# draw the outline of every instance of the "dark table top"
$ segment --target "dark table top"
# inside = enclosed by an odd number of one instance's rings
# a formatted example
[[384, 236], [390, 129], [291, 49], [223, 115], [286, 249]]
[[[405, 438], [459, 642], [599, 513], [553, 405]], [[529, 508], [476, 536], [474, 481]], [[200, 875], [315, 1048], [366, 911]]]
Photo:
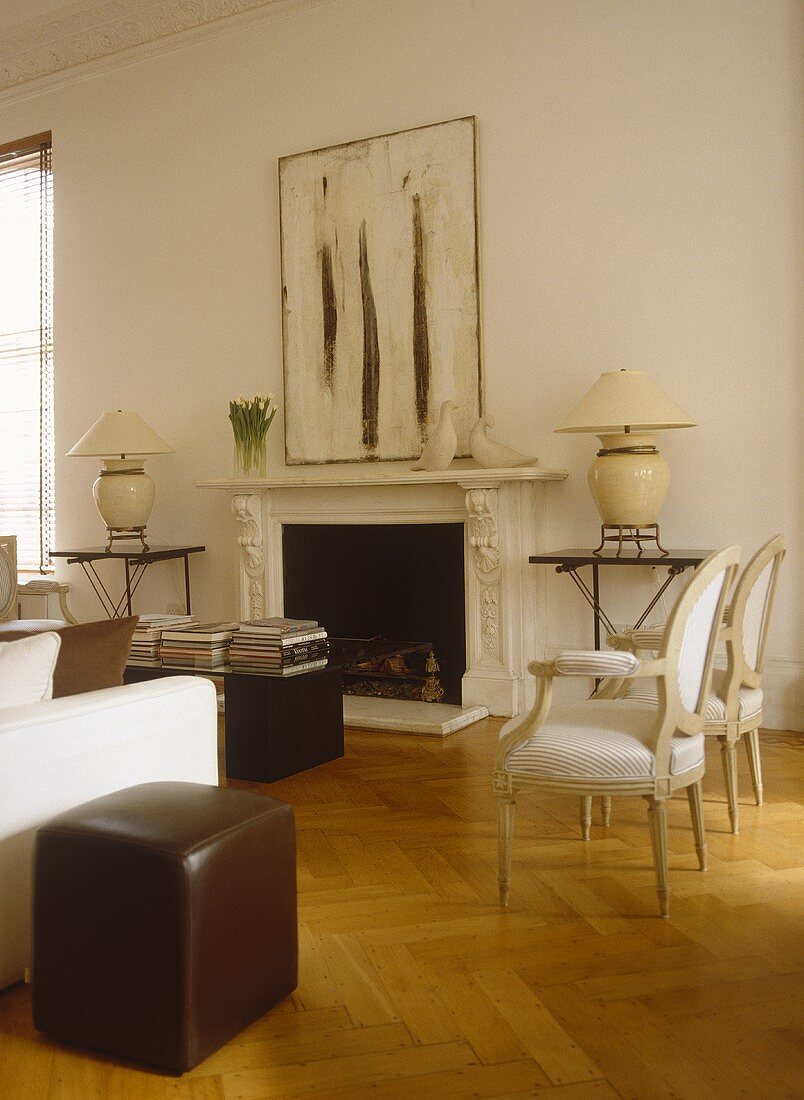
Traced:
[[715, 551], [708, 549], [671, 549], [664, 555], [654, 546], [640, 551], [633, 547], [623, 548], [618, 556], [617, 549], [608, 547], [596, 553], [590, 548], [569, 548], [532, 556], [528, 559], [530, 563], [539, 564], [573, 565], [573, 566], [603, 564], [607, 565], [692, 566], [698, 565]]
[[167, 675], [194, 675], [199, 674], [212, 677], [243, 676], [261, 677], [274, 681], [282, 681], [315, 674], [335, 669], [341, 670], [343, 666], [339, 661], [329, 661], [324, 665], [283, 676], [265, 669], [234, 667], [227, 663], [212, 667], [197, 665], [176, 665], [160, 661], [152, 664], [140, 664], [126, 663], [126, 670], [155, 678]]
[[206, 551], [204, 545], [198, 546], [156, 546], [146, 551], [141, 547], [133, 546], [127, 549], [115, 548], [107, 551], [104, 546], [50, 551], [52, 557], [70, 558], [76, 561], [90, 561], [100, 559], [124, 559], [150, 562], [185, 557], [189, 554]]

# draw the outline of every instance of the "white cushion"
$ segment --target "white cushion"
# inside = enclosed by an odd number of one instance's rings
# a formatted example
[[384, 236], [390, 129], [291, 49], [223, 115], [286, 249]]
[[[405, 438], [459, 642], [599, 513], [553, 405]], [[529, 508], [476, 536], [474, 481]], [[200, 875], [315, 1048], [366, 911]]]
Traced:
[[[726, 674], [724, 670], [715, 670], [713, 674], [713, 683], [704, 714], [705, 721], [715, 723], [724, 723], [727, 719], [725, 699], [725, 682]], [[738, 714], [737, 719], [741, 721], [762, 714], [763, 694], [761, 688], [753, 688], [742, 685], [739, 690]], [[658, 706], [658, 697], [654, 680], [650, 679], [642, 681], [635, 681], [629, 684], [626, 696], [627, 700]]]
[[[655, 754], [650, 746], [657, 718], [655, 706], [626, 700], [594, 700], [557, 706], [551, 710], [547, 723], [525, 743], [509, 754], [505, 767], [512, 772], [545, 778], [591, 780], [614, 783], [620, 780], [655, 777]], [[678, 735], [672, 738], [670, 771], [674, 776], [700, 765], [704, 758], [704, 736], [700, 734], [693, 736]], [[501, 730], [501, 736], [510, 728], [510, 724]]]
[[0, 707], [4, 708], [38, 702], [52, 698], [53, 675], [61, 643], [61, 637], [53, 632], [46, 632], [31, 637], [9, 642], [0, 642]]
[[563, 674], [601, 677], [628, 676], [638, 668], [640, 662], [636, 656], [629, 652], [605, 651], [565, 651], [555, 658], [553, 663], [556, 669]]

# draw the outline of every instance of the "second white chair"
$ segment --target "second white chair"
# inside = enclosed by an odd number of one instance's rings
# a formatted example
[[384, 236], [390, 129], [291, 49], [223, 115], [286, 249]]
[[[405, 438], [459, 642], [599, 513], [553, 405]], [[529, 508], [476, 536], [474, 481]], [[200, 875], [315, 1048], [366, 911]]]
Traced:
[[[732, 834], [739, 833], [739, 814], [736, 745], [744, 736], [756, 805], [762, 805], [763, 790], [758, 731], [763, 719], [763, 695], [761, 684], [766, 642], [779, 569], [786, 552], [784, 535], [778, 534], [762, 546], [747, 564], [737, 583], [725, 616], [720, 638], [725, 642], [727, 663], [725, 670], [714, 670], [712, 687], [704, 712], [704, 735], [718, 738], [720, 744]], [[608, 637], [609, 644], [615, 649], [636, 654], [655, 652], [660, 646], [664, 627], [646, 631], [633, 631]], [[621, 692], [627, 697], [656, 705], [658, 698], [655, 685], [649, 683], [629, 684], [605, 685], [603, 692], [608, 698]], [[608, 809], [604, 805], [604, 820]]]

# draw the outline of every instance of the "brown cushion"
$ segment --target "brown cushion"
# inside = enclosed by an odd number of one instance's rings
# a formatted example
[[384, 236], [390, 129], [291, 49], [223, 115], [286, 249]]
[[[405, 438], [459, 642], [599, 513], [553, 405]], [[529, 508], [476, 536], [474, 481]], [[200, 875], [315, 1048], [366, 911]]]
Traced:
[[[138, 620], [138, 615], [64, 627], [56, 630], [62, 641], [54, 675], [53, 697], [57, 698], [122, 685], [124, 670], [129, 654], [133, 632]], [[30, 636], [42, 630], [32, 629], [3, 631], [2, 640], [6, 642]]]

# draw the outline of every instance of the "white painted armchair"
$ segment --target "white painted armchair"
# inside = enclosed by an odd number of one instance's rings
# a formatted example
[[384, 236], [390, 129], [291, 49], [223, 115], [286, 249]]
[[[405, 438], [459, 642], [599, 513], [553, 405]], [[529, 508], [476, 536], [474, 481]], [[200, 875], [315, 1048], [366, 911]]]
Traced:
[[[719, 738], [732, 834], [739, 833], [739, 816], [736, 745], [744, 735], [756, 805], [762, 805], [763, 791], [758, 731], [762, 721], [763, 695], [761, 685], [765, 647], [779, 569], [786, 552], [784, 535], [778, 534], [760, 548], [746, 566], [737, 583], [730, 603], [725, 612], [723, 629], [720, 635], [726, 646], [727, 666], [725, 671], [716, 670], [704, 711], [704, 735]], [[613, 649], [638, 655], [657, 651], [662, 642], [663, 628], [644, 631], [633, 631], [610, 636], [608, 642]], [[626, 697], [657, 704], [657, 693], [654, 685], [622, 684]], [[617, 693], [611, 685], [606, 685], [606, 694]]]
[[17, 579], [16, 536], [0, 536], [0, 621], [16, 616], [17, 594]]
[[[590, 653], [563, 654], [551, 662], [532, 662], [528, 669], [540, 680], [537, 701], [530, 713], [507, 723], [500, 732], [493, 783], [498, 803], [500, 901], [507, 906], [510, 886], [516, 798], [519, 789], [529, 787], [580, 794], [583, 818], [594, 796], [639, 795], [647, 800], [660, 911], [665, 918], [669, 910], [669, 893], [665, 801], [678, 789], [687, 789], [700, 869], [707, 867], [700, 781], [704, 773], [703, 710], [709, 693], [716, 640], [726, 598], [739, 560], [739, 547], [733, 546], [714, 554], [697, 569], [674, 608], [655, 659], [640, 661], [633, 653]], [[616, 677], [615, 683], [654, 677], [658, 688], [659, 706], [624, 698], [599, 698], [550, 708], [553, 678], [565, 675]]]
[[[17, 620], [19, 596], [17, 573], [17, 543], [16, 536], [0, 536], [0, 622]], [[51, 590], [57, 594], [63, 623], [75, 625], [77, 621], [67, 607], [66, 596], [69, 585], [52, 583]]]

